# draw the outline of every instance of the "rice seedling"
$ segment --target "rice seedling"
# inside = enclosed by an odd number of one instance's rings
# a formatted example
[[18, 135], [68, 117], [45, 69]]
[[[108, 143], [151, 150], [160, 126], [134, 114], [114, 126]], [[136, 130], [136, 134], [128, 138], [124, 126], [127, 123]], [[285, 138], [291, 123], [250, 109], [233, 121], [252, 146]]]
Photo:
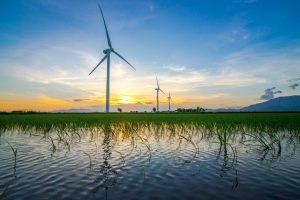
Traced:
[[52, 155], [55, 153], [56, 149], [56, 145], [55, 145], [52, 137], [51, 136], [49, 137], [51, 142], [52, 148], [51, 146], [52, 151]]
[[16, 148], [13, 148], [11, 144], [7, 141], [6, 141], [10, 147], [13, 152], [14, 156], [14, 167], [16, 170], [17, 158], [17, 154], [18, 152]]
[[216, 113], [194, 114], [127, 114], [122, 114], [43, 114], [21, 115], [14, 114], [0, 115], [0, 130], [5, 130], [13, 128], [20, 128], [23, 130], [30, 130], [31, 126], [39, 130], [42, 130], [47, 133], [54, 129], [60, 130], [73, 129], [73, 133], [75, 134], [79, 127], [95, 127], [101, 124], [116, 124], [121, 122], [125, 122], [128, 124], [127, 129], [134, 131], [140, 128], [139, 124], [142, 123], [147, 127], [147, 123], [157, 124], [157, 128], [161, 129], [167, 127], [163, 125], [168, 125], [168, 128], [175, 124], [182, 125], [186, 124], [203, 125], [207, 127], [213, 124], [218, 125], [226, 124], [228, 127], [241, 125], [258, 129], [261, 127], [266, 126], [273, 127], [269, 128], [275, 131], [282, 130], [296, 130], [297, 135], [299, 135], [299, 127], [298, 122], [300, 118], [300, 113]]
[[195, 149], [195, 154], [194, 156], [195, 158], [198, 153], [199, 155], [199, 147], [195, 144], [191, 138], [191, 136], [187, 137], [184, 136], [184, 135], [180, 135], [178, 136], [184, 139], [188, 142], [192, 144], [192, 145]]
[[235, 173], [235, 178], [232, 186], [232, 190], [237, 188], [239, 184], [238, 175], [238, 171], [237, 166], [238, 162], [237, 153], [236, 147], [234, 148], [235, 162], [235, 167], [234, 165]]
[[95, 151], [97, 155], [98, 152], [98, 146], [96, 142], [94, 142], [96, 150]]
[[3, 190], [0, 194], [0, 200], [3, 200], [6, 192], [7, 192], [9, 187], [12, 185], [13, 181], [11, 180], [10, 180], [8, 181], [4, 184], [4, 186]]
[[145, 145], [147, 149], [149, 154], [149, 158], [148, 159], [149, 163], [150, 163], [152, 156], [151, 146], [150, 145], [147, 139], [142, 137], [137, 133], [134, 134], [141, 140], [142, 144], [144, 144]]
[[280, 157], [282, 149], [281, 140], [279, 134], [275, 134], [271, 132], [265, 132], [262, 130], [258, 131], [260, 132], [245, 133], [247, 134], [244, 134], [252, 139], [247, 139], [242, 142], [249, 145], [258, 144], [259, 148], [262, 152], [262, 156], [261, 158], [262, 160], [266, 160], [267, 155], [270, 153], [271, 153], [271, 160], [269, 161], [275, 160]]
[[[185, 174], [200, 175], [194, 179], [204, 176], [202, 172], [209, 172], [213, 169], [217, 169], [213, 173], [218, 173], [221, 177], [230, 178], [231, 183], [228, 188], [233, 190], [239, 187], [239, 174], [246, 176], [239, 164], [238, 159], [243, 156], [253, 148], [260, 150], [254, 151], [255, 155], [265, 160], [278, 158], [282, 155], [287, 155], [287, 146], [296, 155], [296, 148], [300, 140], [300, 113], [294, 113], [206, 113], [204, 114], [47, 114], [25, 115], [14, 115], [0, 116], [0, 134], [5, 138], [8, 134], [9, 138], [15, 134], [28, 134], [29, 138], [40, 135], [43, 139], [38, 147], [42, 147], [42, 142], [48, 141], [46, 148], [51, 148], [52, 154], [58, 151], [61, 147], [66, 148], [71, 152], [71, 148], [78, 152], [75, 148], [81, 148], [79, 157], [83, 157], [90, 172], [96, 179], [95, 187], [107, 190], [119, 182], [127, 183], [125, 179], [119, 177], [126, 177], [127, 173], [131, 175], [137, 174], [134, 180], [144, 177], [144, 182], [152, 179], [156, 173], [163, 173], [166, 177], [176, 173], [184, 176]], [[90, 145], [96, 150], [91, 152], [81, 150], [86, 150], [85, 145]], [[17, 150], [10, 145], [15, 157], [15, 164], [17, 161]], [[206, 169], [208, 164], [217, 165]], [[58, 152], [56, 157], [63, 156]], [[22, 145], [17, 145], [19, 151]], [[260, 162], [264, 165], [268, 162]]]
[[83, 153], [89, 157], [89, 167], [91, 170], [92, 166], [92, 160], [90, 154], [87, 153], [83, 151]]

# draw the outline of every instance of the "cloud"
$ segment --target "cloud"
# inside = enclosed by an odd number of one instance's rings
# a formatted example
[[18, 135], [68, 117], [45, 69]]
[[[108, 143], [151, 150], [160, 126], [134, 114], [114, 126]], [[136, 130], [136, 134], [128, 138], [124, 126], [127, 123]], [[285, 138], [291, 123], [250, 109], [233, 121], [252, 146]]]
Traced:
[[171, 65], [173, 64], [169, 65], [163, 66], [163, 68], [176, 72], [181, 72], [186, 70], [186, 67], [185, 66]]
[[[286, 51], [284, 50], [276, 50], [272, 53], [268, 52], [258, 52], [254, 50], [262, 47], [258, 46], [254, 48], [248, 48], [238, 52], [232, 53], [226, 57], [220, 65], [221, 69], [227, 67], [235, 70], [243, 74], [253, 77], [258, 77], [263, 78], [265, 82], [274, 83], [275, 79], [276, 85], [285, 83], [287, 79], [286, 77], [292, 77], [296, 71], [300, 71], [300, 57], [281, 53]], [[297, 79], [291, 79], [294, 81]]]
[[261, 95], [260, 99], [263, 100], [268, 100], [273, 99], [275, 94], [279, 94], [283, 92], [279, 90], [276, 91], [276, 87], [271, 87], [273, 88], [268, 88], [266, 89], [264, 94], [262, 95]]
[[[290, 87], [290, 88], [294, 90], [299, 86], [299, 83], [294, 83], [288, 86]], [[300, 78], [292, 78], [294, 79], [289, 79], [288, 82], [296, 82], [300, 81]]]
[[[237, 98], [235, 105], [239, 105], [243, 101], [256, 98], [270, 83], [281, 87], [287, 83], [287, 77], [294, 77], [288, 85], [300, 80], [294, 73], [300, 70], [300, 62], [299, 57], [282, 53], [282, 51], [268, 52], [255, 51], [258, 49], [249, 47], [210, 63], [199, 62], [199, 66], [184, 65], [178, 64], [174, 61], [161, 66], [159, 60], [152, 68], [140, 61], [137, 71], [131, 71], [132, 69], [116, 57], [112, 59], [111, 74], [111, 97], [130, 96], [145, 106], [152, 103], [155, 105], [155, 88], [156, 82], [154, 72], [160, 66], [159, 75], [160, 86], [166, 92], [170, 89], [173, 97], [180, 99], [179, 106], [185, 102], [186, 106], [195, 105], [201, 100], [203, 106], [212, 107], [221, 102], [232, 105], [229, 99]], [[106, 66], [104, 62], [91, 76], [87, 75], [102, 57], [95, 54], [93, 50], [86, 51], [81, 45], [69, 48], [68, 42], [58, 45], [51, 46], [49, 41], [40, 39], [34, 42], [22, 44], [8, 51], [1, 57], [0, 70], [0, 90], [2, 80], [8, 87], [0, 92], [19, 94], [20, 99], [26, 96], [46, 95], [52, 98], [67, 99], [69, 103], [76, 107], [82, 104], [94, 104], [96, 100], [102, 106], [105, 102], [106, 72]], [[271, 89], [271, 93], [263, 94], [261, 99], [272, 99], [276, 93], [281, 93]], [[162, 95], [160, 100], [167, 102], [166, 97]], [[217, 97], [221, 93], [231, 95]], [[142, 101], [136, 99], [137, 97], [145, 99]], [[239, 35], [238, 31], [232, 32]], [[6, 99], [12, 98], [8, 95]]]
[[300, 85], [297, 83], [295, 83], [289, 86], [289, 87], [293, 89], [294, 90]]
[[288, 82], [293, 82], [300, 81], [300, 78], [296, 78], [292, 79], [289, 79]]
[[87, 98], [76, 98], [78, 99], [73, 99], [74, 102], [79, 102], [91, 100]]

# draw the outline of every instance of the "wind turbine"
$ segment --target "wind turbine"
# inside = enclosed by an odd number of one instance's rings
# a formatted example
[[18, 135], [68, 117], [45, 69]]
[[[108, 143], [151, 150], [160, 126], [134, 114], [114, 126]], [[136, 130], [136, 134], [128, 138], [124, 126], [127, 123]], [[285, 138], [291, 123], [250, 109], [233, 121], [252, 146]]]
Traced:
[[169, 109], [169, 113], [170, 111], [170, 104], [171, 100], [170, 91], [169, 89], [168, 103]]
[[158, 80], [156, 75], [157, 84], [157, 88], [154, 89], [157, 91], [157, 100], [156, 98], [157, 102], [157, 112], [159, 112], [159, 91], [160, 91], [164, 94], [165, 94], [161, 89], [159, 86]]
[[113, 49], [108, 32], [106, 24], [102, 10], [99, 4], [98, 4], [104, 24], [105, 29], [106, 33], [107, 40], [109, 48], [108, 49], [104, 49], [103, 52], [105, 55], [101, 60], [90, 73], [89, 75], [91, 75], [100, 65], [103, 62], [107, 59], [107, 69], [106, 86], [106, 110], [107, 114], [109, 112], [110, 96], [110, 54], [113, 53], [115, 54], [123, 60], [128, 64], [135, 70], [136, 70], [129, 62]]

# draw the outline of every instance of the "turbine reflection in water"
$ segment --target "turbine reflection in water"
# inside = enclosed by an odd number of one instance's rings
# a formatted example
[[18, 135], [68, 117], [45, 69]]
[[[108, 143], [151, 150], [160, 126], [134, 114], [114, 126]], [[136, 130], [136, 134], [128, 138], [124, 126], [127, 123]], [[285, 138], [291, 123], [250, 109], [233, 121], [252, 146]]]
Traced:
[[[38, 165], [33, 169], [28, 168], [24, 166], [24, 160], [31, 159], [38, 163], [40, 159], [31, 157], [38, 151], [45, 157], [44, 167], [51, 166], [51, 157], [62, 159], [56, 166], [63, 176], [64, 172], [59, 166], [63, 166], [79, 172], [83, 163], [88, 170], [86, 175], [82, 175], [85, 185], [75, 179], [66, 193], [74, 199], [86, 198], [124, 198], [127, 194], [136, 197], [145, 195], [154, 198], [157, 185], [162, 185], [166, 187], [162, 194], [167, 198], [172, 198], [171, 188], [180, 186], [183, 192], [180, 197], [193, 198], [196, 193], [185, 194], [194, 185], [201, 192], [201, 186], [214, 186], [214, 190], [221, 185], [223, 189], [219, 191], [221, 195], [235, 197], [239, 192], [227, 192], [239, 187], [241, 177], [243, 181], [243, 187], [248, 185], [260, 187], [257, 180], [261, 174], [247, 174], [245, 167], [250, 167], [258, 171], [267, 168], [272, 168], [273, 164], [284, 166], [283, 160], [297, 160], [299, 139], [297, 131], [278, 130], [277, 132], [265, 127], [258, 131], [249, 127], [230, 127], [213, 125], [209, 127], [197, 124], [165, 124], [143, 123], [123, 123], [105, 123], [89, 127], [78, 127], [70, 125], [66, 125], [45, 130], [36, 127], [28, 128], [25, 135], [23, 128], [3, 131], [0, 138], [2, 141], [0, 146], [1, 150], [0, 157], [7, 161], [0, 170], [1, 185], [10, 180], [9, 170], [14, 168], [14, 159], [9, 154], [9, 146], [2, 140], [14, 141], [20, 153], [17, 164], [17, 177], [30, 177], [32, 170], [39, 170]], [[7, 199], [12, 199], [23, 196], [20, 185], [17, 178], [7, 191]], [[289, 171], [282, 171], [283, 175], [290, 181], [295, 179], [291, 177], [294, 173]], [[210, 190], [202, 192], [208, 197], [212, 197], [216, 192]], [[57, 185], [53, 184], [47, 186], [49, 191], [56, 190]], [[52, 175], [46, 171], [42, 171], [44, 179]], [[38, 190], [33, 191], [22, 191], [38, 196]], [[286, 183], [276, 179], [276, 183], [285, 187]], [[42, 182], [33, 188], [44, 187]], [[218, 179], [226, 181], [220, 185]], [[80, 185], [81, 193], [76, 190]], [[296, 174], [299, 169], [293, 168]], [[249, 156], [253, 158], [247, 163]], [[256, 176], [253, 182], [251, 176]], [[30, 141], [24, 145], [24, 141]], [[81, 152], [86, 152], [88, 156]]]

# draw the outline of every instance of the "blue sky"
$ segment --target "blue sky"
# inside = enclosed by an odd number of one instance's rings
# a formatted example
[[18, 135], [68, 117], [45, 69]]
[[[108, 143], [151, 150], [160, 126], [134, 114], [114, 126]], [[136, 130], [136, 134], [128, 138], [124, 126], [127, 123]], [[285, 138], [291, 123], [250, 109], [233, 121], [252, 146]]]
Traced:
[[[102, 50], [107, 47], [103, 24], [96, 4], [100, 2], [106, 19], [113, 46], [120, 53], [137, 68], [136, 72], [116, 57], [112, 57], [112, 84], [111, 89], [113, 108], [121, 107], [125, 109], [150, 110], [155, 106], [155, 73], [157, 73], [162, 90], [171, 91], [174, 107], [191, 107], [200, 106], [213, 108], [243, 106], [280, 96], [299, 95], [299, 87], [288, 87], [299, 83], [300, 73], [300, 16], [299, 11], [300, 1], [294, 0], [281, 1], [277, 0], [187, 0], [104, 0], [100, 1], [92, 0], [23, 0], [15, 1], [3, 1], [0, 10], [0, 92], [0, 101], [3, 106], [0, 110], [24, 109], [47, 110], [81, 108], [104, 109], [105, 89], [105, 64], [91, 76], [86, 76], [103, 56]], [[167, 96], [161, 96], [162, 107], [166, 109]]]

